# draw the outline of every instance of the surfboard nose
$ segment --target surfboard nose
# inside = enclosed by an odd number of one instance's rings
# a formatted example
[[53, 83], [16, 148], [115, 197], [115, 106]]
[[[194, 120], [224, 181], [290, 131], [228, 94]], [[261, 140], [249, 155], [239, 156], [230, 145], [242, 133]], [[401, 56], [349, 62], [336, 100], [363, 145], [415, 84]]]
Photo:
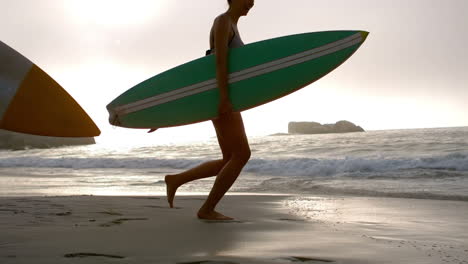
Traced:
[[112, 108], [111, 104], [110, 104], [105, 107], [107, 108], [109, 115], [109, 122], [111, 125], [118, 126], [120, 125], [119, 118], [113, 107]]
[[363, 43], [367, 38], [369, 34], [369, 32], [365, 31], [361, 31], [361, 35], [363, 40]]

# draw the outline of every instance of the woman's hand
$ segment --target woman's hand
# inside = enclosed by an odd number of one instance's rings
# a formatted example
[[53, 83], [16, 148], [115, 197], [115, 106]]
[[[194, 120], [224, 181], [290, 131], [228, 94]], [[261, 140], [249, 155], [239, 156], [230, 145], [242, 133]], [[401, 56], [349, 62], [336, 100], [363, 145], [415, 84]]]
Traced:
[[231, 103], [228, 98], [223, 98], [222, 100], [221, 98], [218, 108], [218, 112], [219, 116], [222, 116], [229, 113], [233, 112], [232, 104]]

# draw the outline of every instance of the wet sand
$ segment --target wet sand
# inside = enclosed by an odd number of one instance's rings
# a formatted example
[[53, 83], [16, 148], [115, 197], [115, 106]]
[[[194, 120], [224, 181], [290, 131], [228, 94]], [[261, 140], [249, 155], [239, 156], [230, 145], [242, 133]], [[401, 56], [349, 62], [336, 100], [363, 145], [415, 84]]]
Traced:
[[220, 212], [237, 219], [233, 221], [208, 221], [197, 219], [196, 213], [206, 196], [191, 196], [177, 196], [174, 202], [175, 208], [169, 208], [165, 196], [78, 196], [8, 197], [0, 198], [0, 263], [205, 263], [361, 263], [468, 263], [468, 202], [381, 198], [317, 196], [306, 197], [279, 195], [226, 195], [216, 209]]

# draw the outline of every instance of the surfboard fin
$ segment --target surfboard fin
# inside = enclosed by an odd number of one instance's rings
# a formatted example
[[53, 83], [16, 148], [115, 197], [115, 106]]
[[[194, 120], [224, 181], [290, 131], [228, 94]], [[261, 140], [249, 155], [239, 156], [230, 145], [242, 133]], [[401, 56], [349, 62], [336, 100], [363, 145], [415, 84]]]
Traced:
[[152, 133], [159, 129], [160, 128], [154, 128], [150, 129], [147, 133]]

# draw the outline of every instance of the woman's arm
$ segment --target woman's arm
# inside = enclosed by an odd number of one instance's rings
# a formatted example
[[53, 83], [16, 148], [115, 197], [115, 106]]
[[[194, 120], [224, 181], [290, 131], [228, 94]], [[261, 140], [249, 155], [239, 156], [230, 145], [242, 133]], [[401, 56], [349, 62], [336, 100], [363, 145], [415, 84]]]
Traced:
[[216, 63], [216, 73], [217, 83], [219, 88], [220, 94], [220, 102], [218, 110], [220, 115], [233, 110], [229, 99], [228, 84], [228, 52], [229, 38], [231, 31], [231, 23], [229, 17], [225, 15], [219, 17], [215, 23], [214, 34], [214, 40]]

